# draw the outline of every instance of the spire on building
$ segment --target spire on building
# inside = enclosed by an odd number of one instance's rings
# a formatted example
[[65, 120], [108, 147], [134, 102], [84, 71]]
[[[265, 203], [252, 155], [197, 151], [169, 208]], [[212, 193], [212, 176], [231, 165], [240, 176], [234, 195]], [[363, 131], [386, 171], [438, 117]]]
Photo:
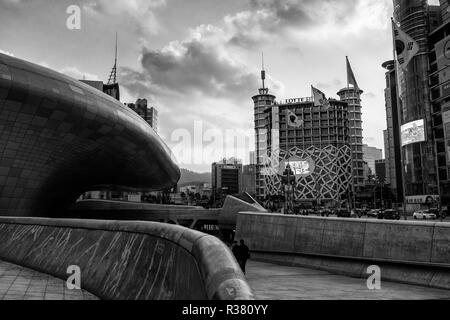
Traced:
[[347, 77], [347, 88], [348, 86], [348, 89], [350, 84], [354, 86], [352, 87], [359, 90], [359, 87], [349, 61], [348, 56], [346, 56]]
[[117, 37], [117, 31], [116, 33], [115, 51], [115, 62], [111, 72], [110, 77], [109, 75], [108, 85], [112, 84], [116, 84], [117, 82], [117, 51], [118, 44]]
[[267, 95], [269, 91], [269, 89], [265, 87], [266, 73], [264, 63], [264, 54], [262, 51], [262, 68], [261, 72], [262, 88], [259, 89], [259, 94], [262, 95]]
[[262, 85], [262, 89], [265, 89], [265, 84], [266, 74], [264, 66], [264, 52], [262, 52], [262, 69], [261, 73]]

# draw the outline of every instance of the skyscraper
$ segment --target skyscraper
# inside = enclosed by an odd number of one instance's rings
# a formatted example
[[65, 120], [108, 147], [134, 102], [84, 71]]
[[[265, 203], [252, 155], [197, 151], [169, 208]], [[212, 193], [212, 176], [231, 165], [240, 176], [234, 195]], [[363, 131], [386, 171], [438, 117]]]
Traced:
[[134, 103], [130, 103], [124, 104], [134, 111], [140, 116], [157, 132], [158, 128], [158, 113], [155, 107], [148, 108], [148, 104], [147, 99], [136, 99], [138, 100]]
[[263, 64], [261, 74], [262, 86], [259, 90], [259, 94], [253, 97], [252, 98], [254, 105], [254, 114], [255, 136], [255, 141], [256, 147], [255, 151], [256, 163], [256, 196], [257, 200], [262, 200], [265, 198], [266, 194], [264, 186], [264, 179], [261, 174], [263, 159], [267, 151], [267, 131], [265, 127], [266, 124], [264, 111], [275, 103], [276, 96], [269, 94], [269, 89], [265, 87], [266, 72], [264, 68], [264, 62]]
[[381, 183], [385, 184], [387, 183], [386, 176], [386, 161], [385, 159], [375, 160], [375, 173], [374, 173], [378, 179]]
[[[259, 94], [253, 97], [255, 121], [256, 194], [258, 200], [263, 201], [269, 196], [279, 195], [283, 191], [281, 167], [292, 159], [296, 178], [296, 188], [293, 192], [296, 199], [302, 199], [308, 201], [320, 199], [332, 202], [351, 198], [355, 201], [354, 183], [358, 182], [363, 188], [364, 182], [362, 127], [360, 96], [362, 92], [357, 85], [355, 77], [347, 59], [347, 72], [349, 85], [338, 93], [341, 99], [327, 99], [320, 90], [313, 88], [313, 97], [288, 99], [284, 102], [277, 102], [275, 96], [270, 94], [265, 85], [266, 74], [263, 66], [261, 74], [262, 86], [259, 90]], [[287, 128], [288, 118], [294, 118], [300, 123], [304, 123], [305, 127], [289, 130]], [[284, 113], [290, 112], [290, 117]]]
[[148, 110], [148, 119], [147, 121], [157, 133], [158, 131], [158, 110], [154, 107], [150, 107]]
[[382, 67], [386, 69], [386, 75], [385, 104], [386, 112], [387, 128], [384, 132], [385, 158], [386, 160], [386, 184], [389, 184], [391, 191], [394, 196], [394, 202], [403, 203], [402, 165], [401, 158], [400, 125], [397, 99], [397, 82], [395, 67], [395, 63], [392, 59], [383, 63]]
[[360, 189], [364, 187], [364, 170], [363, 147], [362, 110], [361, 101], [361, 96], [363, 92], [358, 86], [350, 64], [347, 58], [347, 87], [342, 89], [337, 93], [339, 96], [341, 101], [348, 102], [349, 110], [350, 143], [352, 151], [353, 180], [354, 192], [357, 193]]
[[[441, 1], [441, 6], [428, 5], [426, 0], [394, 0], [394, 13], [396, 33], [396, 43], [397, 57], [407, 50], [399, 46], [398, 35], [399, 30], [414, 40], [418, 45], [419, 50], [408, 63], [396, 63], [398, 117], [400, 129], [400, 140], [402, 152], [402, 159], [400, 165], [404, 174], [403, 185], [406, 198], [407, 208], [412, 209], [418, 203], [424, 203], [429, 196], [436, 198], [440, 194], [443, 205], [450, 202], [450, 187], [449, 183], [450, 157], [446, 149], [445, 114], [450, 96], [449, 73], [446, 62], [447, 48], [450, 32], [447, 1]], [[390, 142], [392, 133], [388, 133]]]
[[430, 28], [430, 22], [428, 18], [429, 7], [426, 0], [394, 0], [394, 17], [396, 22], [404, 32], [414, 39], [419, 45], [419, 53], [413, 57], [406, 70], [401, 67], [397, 68], [402, 82], [398, 89], [400, 95], [398, 100], [400, 116], [400, 126], [411, 124], [423, 124], [425, 141], [407, 144], [404, 138], [402, 144], [403, 154], [404, 176], [405, 196], [436, 194], [437, 182], [433, 146], [431, 112], [430, 91], [428, 75], [428, 36]]
[[[352, 184], [351, 166], [352, 162], [350, 144], [348, 103], [330, 99], [327, 106], [316, 106], [310, 97], [304, 98], [288, 99], [283, 103], [279, 103], [266, 109], [267, 152], [264, 176], [266, 193], [273, 196], [284, 194], [284, 188], [282, 175], [288, 163], [295, 177], [293, 190], [294, 200], [301, 202], [312, 202], [319, 201], [323, 204], [327, 203], [338, 205], [343, 200], [347, 199]], [[292, 116], [294, 121], [287, 119]]]
[[435, 161], [437, 172], [436, 176], [439, 187], [437, 191], [441, 198], [443, 206], [450, 205], [450, 57], [449, 53], [450, 37], [450, 25], [448, 1], [441, 1], [440, 17], [442, 20], [441, 24], [430, 33], [429, 38], [429, 64], [429, 78], [431, 89], [431, 112], [433, 141], [434, 145]]
[[242, 187], [241, 192], [243, 193], [245, 192], [249, 194], [253, 197], [255, 197], [256, 193], [255, 182], [256, 184], [256, 175], [255, 177], [256, 171], [256, 165], [252, 164], [248, 165], [243, 166], [242, 177]]
[[382, 153], [382, 149], [379, 149], [375, 147], [371, 147], [367, 145], [363, 145], [363, 159], [367, 164], [370, 169], [372, 174], [374, 175], [376, 171], [375, 164], [376, 160], [381, 160], [383, 157]]
[[217, 195], [227, 195], [240, 194], [242, 187], [242, 161], [232, 158], [230, 159], [223, 159], [222, 161], [213, 163], [212, 166], [212, 185], [213, 193]]

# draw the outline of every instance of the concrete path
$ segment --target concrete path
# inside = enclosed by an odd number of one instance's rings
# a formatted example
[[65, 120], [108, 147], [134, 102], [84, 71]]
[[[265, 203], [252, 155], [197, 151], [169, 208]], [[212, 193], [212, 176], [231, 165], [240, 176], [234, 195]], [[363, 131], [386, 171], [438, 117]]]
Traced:
[[66, 285], [66, 281], [29, 269], [9, 263], [0, 260], [0, 300], [98, 300], [98, 298], [85, 290], [69, 290]]
[[401, 300], [406, 299], [411, 300], [434, 299], [450, 299], [450, 291], [396, 283], [381, 280], [381, 290], [368, 290], [366, 283], [367, 279], [361, 279], [332, 274], [324, 271], [310, 269], [297, 267], [291, 267], [253, 261], [249, 261], [247, 265], [247, 272], [246, 277], [257, 299], [266, 300], [303, 300], [305, 299], [316, 300]]

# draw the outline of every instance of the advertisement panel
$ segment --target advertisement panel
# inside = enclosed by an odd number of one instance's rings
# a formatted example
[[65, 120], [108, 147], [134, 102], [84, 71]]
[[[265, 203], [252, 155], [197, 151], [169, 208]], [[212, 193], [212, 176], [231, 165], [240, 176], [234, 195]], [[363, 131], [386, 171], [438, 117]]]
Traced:
[[296, 178], [309, 176], [310, 175], [314, 172], [315, 168], [315, 162], [311, 159], [313, 158], [308, 157], [304, 159], [301, 159], [297, 157], [293, 157], [288, 160], [282, 160], [280, 164], [279, 173], [281, 175], [283, 174], [285, 170], [288, 162], [290, 166]]
[[435, 47], [437, 62], [439, 73], [440, 83], [446, 82], [446, 81], [450, 80], [450, 68], [447, 67], [450, 66], [450, 36], [448, 36], [436, 44]]
[[446, 147], [447, 159], [447, 164], [450, 165], [450, 110], [449, 110], [442, 112], [442, 117], [444, 130], [444, 134]]
[[407, 196], [406, 199], [406, 203], [411, 204], [424, 204], [431, 205], [439, 201], [439, 195], [420, 195], [418, 196]]
[[440, 88], [442, 88], [442, 92], [441, 97], [446, 97], [450, 95], [450, 82], [445, 84]]
[[401, 126], [401, 139], [402, 147], [411, 144], [426, 141], [425, 136], [425, 127], [424, 120], [422, 119], [420, 120], [414, 121]]

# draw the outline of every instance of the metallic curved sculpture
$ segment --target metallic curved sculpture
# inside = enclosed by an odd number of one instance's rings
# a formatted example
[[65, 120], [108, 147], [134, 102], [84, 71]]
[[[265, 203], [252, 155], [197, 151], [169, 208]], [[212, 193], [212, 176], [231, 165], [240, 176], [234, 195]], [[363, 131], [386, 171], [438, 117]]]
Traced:
[[0, 54], [0, 215], [17, 216], [49, 216], [66, 208], [77, 199], [81, 193], [98, 187], [113, 186], [152, 190], [171, 187], [179, 180], [180, 172], [171, 152], [161, 139], [148, 124], [133, 111], [107, 95], [85, 84], [48, 69], [8, 56]]

